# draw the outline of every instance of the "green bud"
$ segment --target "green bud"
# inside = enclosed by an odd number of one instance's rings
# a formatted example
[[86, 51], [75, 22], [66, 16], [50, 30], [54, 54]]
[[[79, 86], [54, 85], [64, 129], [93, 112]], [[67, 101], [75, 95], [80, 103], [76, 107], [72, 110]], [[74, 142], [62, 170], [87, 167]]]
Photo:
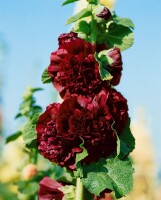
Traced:
[[33, 92], [31, 87], [27, 87], [27, 88], [23, 95], [22, 96], [24, 100], [26, 100], [30, 99], [33, 93]]
[[30, 107], [26, 107], [22, 109], [21, 112], [22, 115], [28, 114], [30, 111]]

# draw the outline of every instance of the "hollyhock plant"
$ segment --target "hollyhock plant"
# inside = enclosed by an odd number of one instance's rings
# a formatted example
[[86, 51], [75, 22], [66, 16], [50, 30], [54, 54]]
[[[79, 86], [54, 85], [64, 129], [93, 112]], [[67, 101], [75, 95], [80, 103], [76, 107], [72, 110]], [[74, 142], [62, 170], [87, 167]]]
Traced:
[[[20, 192], [24, 191], [27, 186], [33, 190], [27, 190], [29, 199], [33, 198], [38, 186], [37, 181], [44, 177], [42, 181], [39, 183], [40, 187], [38, 194], [40, 200], [87, 200], [110, 199], [109, 193], [114, 192], [115, 197], [118, 199], [126, 195], [132, 188], [132, 182], [133, 169], [131, 160], [128, 156], [135, 147], [135, 140], [131, 132], [127, 101], [121, 93], [113, 87], [119, 84], [122, 74], [122, 60], [121, 51], [130, 47], [133, 43], [133, 35], [132, 30], [134, 26], [131, 20], [127, 18], [121, 18], [107, 8], [100, 4], [98, 0], [87, 0], [87, 7], [67, 20], [67, 24], [76, 23], [71, 32], [61, 34], [58, 39], [59, 48], [51, 54], [50, 64], [43, 74], [42, 79], [43, 83], [52, 83], [63, 99], [63, 103], [51, 103], [42, 114], [42, 107], [36, 105], [33, 96], [33, 92], [41, 90], [41, 88], [32, 89], [24, 96], [24, 100], [20, 107], [20, 111], [16, 117], [21, 117], [26, 116], [28, 121], [24, 128], [13, 135], [7, 140], [10, 141], [22, 135], [32, 164], [36, 165], [39, 158], [37, 154], [39, 152], [48, 161], [55, 163], [50, 169], [44, 172], [35, 170], [24, 181], [17, 184]], [[74, 2], [79, 0], [65, 0], [64, 5]], [[53, 180], [46, 176], [56, 178]]]
[[37, 133], [37, 138], [38, 148], [40, 152], [43, 156], [51, 161], [56, 163], [62, 166], [66, 166], [69, 170], [74, 170], [76, 166], [75, 164], [76, 154], [82, 152], [80, 145], [84, 141], [84, 146], [87, 150], [89, 155], [81, 162], [85, 163], [96, 162], [99, 158], [108, 156], [116, 150], [116, 136], [114, 132], [111, 127], [114, 121], [114, 119], [110, 112], [106, 103], [109, 94], [99, 94], [93, 99], [89, 97], [87, 98], [80, 96], [75, 96], [65, 100], [62, 104], [56, 103], [52, 104], [48, 106], [45, 112], [41, 115], [39, 119], [36, 127]]

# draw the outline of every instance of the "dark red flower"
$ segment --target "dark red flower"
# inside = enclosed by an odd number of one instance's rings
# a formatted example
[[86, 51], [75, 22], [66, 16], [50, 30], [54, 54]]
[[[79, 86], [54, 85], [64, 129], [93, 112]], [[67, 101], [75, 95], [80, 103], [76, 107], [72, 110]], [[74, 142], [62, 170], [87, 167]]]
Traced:
[[51, 179], [48, 177], [44, 177], [39, 184], [40, 186], [38, 193], [39, 200], [54, 200], [52, 199], [58, 200], [62, 200], [64, 195], [62, 191], [58, 188], [60, 188], [64, 185], [56, 181]]
[[128, 108], [127, 101], [120, 92], [118, 92], [114, 89], [112, 89], [110, 93], [108, 98], [107, 99], [106, 103], [109, 108], [109, 110], [114, 119], [115, 122], [114, 127], [118, 134], [119, 133], [125, 128], [125, 127], [127, 123], [128, 119]]
[[98, 14], [95, 16], [102, 18], [106, 20], [106, 21], [109, 20], [110, 16], [111, 18], [111, 13], [109, 9], [105, 7], [104, 7], [102, 11]]
[[93, 99], [89, 97], [87, 98], [80, 96], [74, 96], [70, 98], [65, 100], [62, 104], [58, 104], [54, 103], [47, 107], [46, 111], [39, 117], [38, 123], [36, 127], [37, 133], [37, 138], [38, 148], [40, 152], [43, 156], [51, 161], [72, 170], [76, 168], [75, 163], [76, 153], [82, 152], [82, 148], [81, 150], [80, 145], [84, 141], [84, 146], [87, 150], [89, 155], [81, 162], [85, 163], [96, 162], [102, 157], [106, 158], [107, 157], [116, 150], [116, 136], [114, 132], [111, 127], [114, 121], [114, 119], [110, 112], [108, 107], [106, 103], [109, 97], [109, 93], [100, 93]]
[[77, 37], [72, 35], [75, 33], [70, 33], [60, 37], [59, 40], [60, 46], [57, 51], [53, 52], [51, 55], [51, 62], [48, 68], [48, 73], [52, 80], [54, 86], [60, 94], [63, 99], [68, 98], [72, 94], [92, 96], [99, 93], [104, 87], [108, 87], [109, 83], [108, 81], [102, 81], [99, 73], [98, 64], [94, 56], [96, 50], [94, 45], [80, 38], [75, 38]]
[[113, 63], [107, 67], [109, 67], [109, 70], [111, 74], [113, 77], [112, 81], [111, 79], [111, 84], [115, 86], [119, 84], [122, 73], [121, 74], [122, 68], [122, 55], [121, 57], [120, 49], [118, 48], [114, 48], [110, 50], [107, 55], [113, 59]]
[[65, 33], [60, 35], [58, 39], [59, 45], [65, 44], [75, 40], [77, 39], [77, 33], [71, 32], [67, 34]]

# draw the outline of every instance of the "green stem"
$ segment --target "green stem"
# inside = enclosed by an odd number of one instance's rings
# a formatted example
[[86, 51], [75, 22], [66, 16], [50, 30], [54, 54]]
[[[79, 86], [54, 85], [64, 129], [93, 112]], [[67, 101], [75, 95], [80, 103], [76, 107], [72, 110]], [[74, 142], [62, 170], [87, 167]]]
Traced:
[[91, 20], [91, 30], [90, 41], [95, 44], [96, 44], [97, 38], [97, 25], [94, 18], [93, 14], [92, 13]]
[[31, 149], [31, 161], [33, 164], [37, 164], [38, 154], [38, 153], [37, 149]]
[[83, 192], [84, 192], [83, 189], [83, 185], [80, 179], [81, 178], [77, 178], [76, 189], [76, 200], [84, 200], [83, 197], [84, 197]]

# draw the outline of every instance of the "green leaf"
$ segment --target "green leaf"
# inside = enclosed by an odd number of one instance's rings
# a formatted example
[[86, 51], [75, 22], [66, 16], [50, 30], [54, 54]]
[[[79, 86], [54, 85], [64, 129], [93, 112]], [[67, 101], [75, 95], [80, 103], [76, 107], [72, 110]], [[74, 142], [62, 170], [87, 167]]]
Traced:
[[37, 194], [37, 192], [39, 188], [39, 184], [36, 182], [23, 181], [19, 181], [14, 184], [18, 186], [18, 191], [23, 194], [29, 195], [33, 195]]
[[68, 19], [66, 23], [67, 24], [69, 24], [77, 21], [85, 17], [87, 17], [91, 15], [93, 13], [88, 9], [86, 8], [82, 10], [73, 16]]
[[97, 5], [98, 4], [98, 0], [87, 0], [87, 2], [89, 2], [91, 4], [96, 4]]
[[51, 170], [50, 177], [55, 180], [66, 183], [71, 184], [73, 183], [74, 179], [73, 173], [70, 171], [68, 171], [64, 166], [63, 168], [55, 163], [52, 163], [53, 168], [52, 166]]
[[134, 36], [132, 30], [130, 28], [120, 25], [114, 24], [116, 23], [111, 23], [109, 26], [108, 32], [106, 34], [106, 44], [107, 44], [109, 48], [117, 47], [120, 48], [121, 51], [125, 50], [129, 48], [133, 45], [134, 41]]
[[75, 176], [77, 177], [81, 177], [84, 175], [82, 173], [81, 162], [79, 162], [88, 156], [88, 152], [87, 151], [84, 147], [84, 140], [82, 144], [80, 144], [80, 148], [81, 147], [83, 151], [81, 153], [77, 153], [76, 156], [76, 167], [77, 169], [74, 173]]
[[6, 138], [6, 144], [17, 139], [18, 137], [22, 135], [22, 132], [20, 131], [17, 132], [11, 135]]
[[35, 147], [36, 137], [37, 139], [36, 126], [37, 122], [40, 115], [40, 113], [35, 113], [31, 120], [32, 121], [30, 121], [26, 124], [22, 133], [23, 138], [26, 146], [28, 147], [26, 148], [31, 148]]
[[10, 189], [11, 185], [11, 183], [4, 183], [0, 182], [0, 199], [3, 200], [19, 200], [16, 193], [11, 191], [11, 187]]
[[121, 145], [120, 138], [118, 136], [117, 132], [114, 128], [114, 126], [115, 122], [114, 122], [111, 127], [111, 128], [114, 132], [117, 138], [117, 156], [119, 156], [121, 152]]
[[21, 113], [17, 113], [19, 114], [16, 114], [15, 119], [17, 119], [23, 116]]
[[113, 16], [112, 16], [114, 21], [119, 25], [126, 26], [124, 27], [129, 27], [133, 29], [135, 28], [134, 24], [131, 19], [127, 18], [122, 18], [118, 16], [114, 13], [113, 12]]
[[82, 160], [86, 157], [88, 156], [88, 152], [87, 151], [84, 147], [84, 141], [81, 145], [80, 143], [80, 149], [81, 147], [83, 151], [81, 153], [77, 153], [76, 156], [76, 165], [78, 166], [81, 160]]
[[110, 80], [114, 77], [112, 76], [111, 75], [102, 65], [101, 63], [99, 66], [99, 72], [102, 80]]
[[34, 113], [38, 113], [42, 112], [42, 107], [40, 106], [36, 105], [32, 107], [32, 112]]
[[110, 57], [109, 58], [108, 53], [112, 50], [110, 49], [108, 50], [104, 50], [100, 52], [99, 51], [98, 58], [99, 60], [104, 66], [113, 64], [114, 60]]
[[67, 186], [63, 186], [58, 189], [61, 190], [64, 194], [63, 200], [75, 200], [76, 198], [76, 187], [72, 185], [65, 185]]
[[73, 28], [73, 31], [76, 32], [81, 33], [79, 32], [86, 34], [84, 35], [89, 35], [91, 31], [90, 29], [90, 25], [86, 22], [88, 21], [82, 20], [81, 20], [76, 23], [75, 24]]
[[122, 132], [118, 134], [119, 140], [120, 138], [121, 146], [120, 148], [121, 152], [121, 157], [125, 157], [126, 156], [131, 152], [134, 150], [135, 146], [135, 139], [131, 132], [130, 127], [130, 119], [129, 117], [128, 122], [126, 126]]
[[99, 65], [99, 72], [102, 80], [111, 80], [113, 77], [106, 68], [106, 66], [113, 62], [113, 59], [108, 56], [103, 54], [104, 53], [100, 54], [101, 52], [99, 54], [95, 53], [95, 58], [97, 61]]
[[77, 1], [80, 1], [78, 0], [67, 0], [61, 5], [63, 6], [68, 4], [73, 3]]
[[105, 189], [109, 189], [115, 192], [115, 194], [116, 198], [120, 198], [124, 196], [128, 193], [129, 193], [132, 188], [133, 184], [133, 176], [132, 176], [134, 171], [132, 167], [132, 165], [130, 159], [122, 160], [121, 161], [118, 157], [114, 157], [116, 158], [102, 159], [97, 163], [93, 163], [87, 166], [83, 166], [84, 174], [84, 178], [82, 178], [82, 181], [84, 185], [89, 191], [97, 196], [99, 196], [101, 192], [105, 190]]
[[49, 75], [47, 69], [45, 69], [42, 75], [41, 79], [44, 84], [49, 83], [53, 82], [52, 81], [51, 77]]
[[32, 88], [32, 92], [35, 92], [45, 90], [42, 88]]

